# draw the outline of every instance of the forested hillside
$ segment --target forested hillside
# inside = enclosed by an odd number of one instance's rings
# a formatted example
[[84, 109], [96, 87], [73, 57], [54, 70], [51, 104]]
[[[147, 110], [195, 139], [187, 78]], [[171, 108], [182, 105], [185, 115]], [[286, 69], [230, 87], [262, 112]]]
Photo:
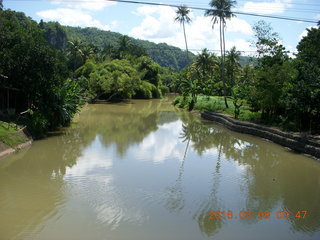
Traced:
[[[186, 66], [191, 60], [189, 62], [185, 52], [180, 49], [176, 47], [170, 46], [164, 43], [156, 44], [155, 43], [143, 40], [140, 40], [129, 37], [130, 41], [135, 45], [140, 46], [146, 50], [148, 54], [153, 60], [161, 65], [161, 66], [170, 68], [174, 70], [180, 70]], [[84, 43], [89, 44], [95, 45], [99, 47], [114, 46], [119, 42], [119, 39], [124, 36], [119, 33], [109, 31], [105, 31], [94, 28], [85, 28], [64, 26], [68, 39], [77, 39]], [[193, 58], [194, 56], [191, 52], [190, 56]]]
[[[83, 103], [103, 99], [108, 101], [135, 98], [149, 99], [154, 98], [160, 98], [169, 92], [173, 77], [177, 74], [161, 66], [150, 58], [145, 50], [141, 45], [135, 44], [134, 39], [114, 33], [110, 35], [118, 37], [107, 41], [103, 37], [102, 31], [86, 29], [75, 29], [74, 33], [68, 35], [63, 27], [57, 22], [46, 23], [41, 20], [39, 24], [22, 13], [9, 10], [0, 10], [0, 70], [0, 121], [14, 121], [22, 125], [26, 125], [35, 137], [42, 137], [50, 130], [70, 124], [73, 116]], [[106, 42], [102, 47], [99, 42]], [[97, 41], [92, 40], [97, 37]], [[96, 37], [95, 32], [99, 33]]]

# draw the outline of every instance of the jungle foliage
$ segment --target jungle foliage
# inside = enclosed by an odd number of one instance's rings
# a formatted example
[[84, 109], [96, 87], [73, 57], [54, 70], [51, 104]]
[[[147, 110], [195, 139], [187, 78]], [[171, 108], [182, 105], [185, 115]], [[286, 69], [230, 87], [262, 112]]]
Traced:
[[255, 37], [255, 44], [258, 54], [252, 64], [240, 65], [240, 52], [233, 48], [226, 52], [225, 69], [227, 100], [233, 103], [231, 108], [221, 107], [220, 101], [210, 96], [223, 96], [223, 83], [221, 79], [221, 58], [205, 50], [195, 57], [191, 65], [181, 71], [174, 85], [181, 94], [173, 103], [190, 110], [194, 108], [200, 110], [206, 109], [228, 113], [232, 112], [235, 117], [247, 120], [253, 120], [267, 124], [279, 126], [286, 130], [299, 131], [307, 131], [311, 133], [320, 133], [320, 107], [320, 29], [316, 27], [307, 30], [308, 34], [299, 43], [297, 47], [298, 52], [293, 58], [289, 56], [288, 52], [282, 44], [278, 34], [274, 33], [270, 24], [260, 20], [254, 25]]
[[[114, 46], [105, 46], [101, 49], [92, 43], [82, 42], [80, 38], [70, 39], [64, 27], [55, 22], [46, 23], [42, 21], [38, 24], [30, 18], [19, 12], [6, 10], [0, 12], [0, 79], [1, 83], [0, 87], [1, 97], [0, 116], [2, 120], [19, 122], [27, 125], [35, 137], [42, 137], [50, 130], [70, 124], [73, 116], [83, 103], [101, 98], [109, 100], [128, 98], [159, 98], [169, 91], [169, 87], [165, 86], [163, 82], [169, 86], [171, 71], [162, 67], [151, 59], [144, 48], [138, 45], [127, 36], [120, 36]], [[7, 93], [6, 98], [3, 93]]]

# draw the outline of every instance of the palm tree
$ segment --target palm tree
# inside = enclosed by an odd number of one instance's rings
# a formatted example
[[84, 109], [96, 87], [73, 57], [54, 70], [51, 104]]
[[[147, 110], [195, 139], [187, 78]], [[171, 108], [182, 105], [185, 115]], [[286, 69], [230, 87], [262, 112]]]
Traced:
[[236, 16], [231, 12], [231, 8], [235, 6], [236, 2], [237, 1], [229, 0], [212, 0], [209, 4], [213, 9], [206, 10], [205, 15], [205, 16], [209, 16], [212, 17], [212, 21], [213, 23], [212, 27], [219, 22], [220, 35], [220, 39], [221, 61], [221, 69], [220, 73], [221, 75], [221, 79], [223, 83], [224, 93], [224, 99], [226, 107], [227, 109], [228, 107], [226, 96], [226, 85], [224, 77], [225, 52], [225, 43], [224, 32], [224, 28], [226, 24], [226, 19], [231, 19], [229, 18]]
[[[84, 59], [84, 55], [82, 51], [82, 49], [83, 45], [81, 41], [77, 39], [75, 39], [71, 41], [68, 41], [69, 45], [68, 48], [68, 52], [69, 58], [73, 64], [73, 74], [77, 68], [85, 61]], [[81, 63], [79, 63], [79, 61], [80, 59]]]
[[180, 84], [180, 87], [183, 93], [183, 95], [184, 97], [189, 95], [190, 93], [191, 95], [191, 102], [189, 103], [188, 110], [191, 111], [192, 111], [197, 101], [198, 87], [198, 80], [196, 79], [193, 80], [191, 77], [187, 77], [182, 80]]
[[180, 6], [179, 5], [177, 12], [176, 10], [177, 17], [175, 18], [175, 22], [176, 21], [183, 25], [183, 27], [185, 42], [187, 55], [187, 59], [189, 59], [188, 52], [188, 48], [186, 35], [185, 28], [185, 23], [189, 23], [188, 24], [192, 21], [191, 20], [188, 15], [190, 13], [190, 9], [186, 8], [188, 7], [184, 5]]
[[216, 70], [218, 66], [218, 64], [216, 56], [212, 53], [210, 53], [206, 48], [204, 49], [203, 49], [201, 53], [195, 57], [195, 59], [193, 63], [194, 69], [195, 69], [200, 81], [198, 86], [202, 89], [202, 93], [209, 96], [212, 92], [214, 84], [214, 78], [213, 80], [214, 75], [213, 75]]
[[214, 68], [217, 64], [215, 55], [210, 53], [207, 48], [204, 48], [201, 53], [197, 56], [196, 57], [194, 63], [195, 67], [197, 70], [197, 71], [201, 73], [202, 77], [209, 73], [211, 74], [213, 72]]
[[123, 36], [119, 38], [118, 43], [118, 54], [120, 59], [124, 58], [124, 56], [128, 53], [129, 53], [132, 48], [132, 42], [129, 36], [125, 35], [123, 35]]
[[227, 61], [226, 59], [227, 67], [227, 74], [229, 77], [230, 82], [230, 86], [233, 87], [235, 83], [235, 78], [234, 80], [235, 73], [240, 67], [241, 66], [239, 62], [241, 53], [238, 51], [237, 51], [235, 46], [233, 46], [230, 51], [227, 51]]

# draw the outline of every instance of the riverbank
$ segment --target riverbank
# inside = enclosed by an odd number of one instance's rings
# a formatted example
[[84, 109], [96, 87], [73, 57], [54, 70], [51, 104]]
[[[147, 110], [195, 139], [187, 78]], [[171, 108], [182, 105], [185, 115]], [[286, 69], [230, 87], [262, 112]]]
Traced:
[[28, 132], [26, 127], [18, 128], [18, 129], [14, 126], [8, 123], [4, 122], [0, 122], [0, 160], [1, 160], [7, 156], [17, 151], [28, 147], [31, 146], [32, 142], [32, 138]]
[[242, 133], [258, 136], [276, 143], [300, 153], [306, 154], [320, 160], [320, 138], [315, 137], [307, 135], [303, 135], [295, 133], [284, 132], [278, 129], [270, 127], [259, 125], [254, 123], [237, 120], [226, 115], [209, 111], [204, 111], [201, 115], [202, 118], [216, 122], [221, 124], [227, 127], [228, 129]]

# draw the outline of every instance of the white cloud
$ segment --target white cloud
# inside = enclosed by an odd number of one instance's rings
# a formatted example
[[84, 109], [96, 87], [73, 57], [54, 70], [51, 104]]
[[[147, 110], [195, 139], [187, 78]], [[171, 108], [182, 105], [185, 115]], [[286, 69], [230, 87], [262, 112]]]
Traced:
[[[134, 12], [134, 14], [143, 17], [143, 18], [140, 24], [132, 29], [128, 34], [139, 39], [149, 40], [158, 43], [164, 42], [171, 45], [184, 49], [185, 47], [184, 37], [182, 28], [179, 23], [173, 21], [176, 16], [175, 9], [167, 7], [143, 6], [138, 8]], [[191, 24], [186, 24], [186, 31], [189, 49], [201, 49], [205, 48], [212, 49], [219, 49], [219, 30], [217, 24], [212, 30], [212, 23], [210, 17], [196, 16], [192, 11], [189, 16], [192, 20]], [[233, 18], [227, 21], [226, 33], [238, 33], [247, 36], [251, 36], [253, 32], [250, 24], [248, 24], [245, 20], [238, 18]], [[245, 46], [247, 50], [248, 43], [244, 40], [240, 41], [239, 39], [234, 43], [240, 51], [240, 46]]]
[[[179, 136], [182, 130], [182, 125], [181, 121], [174, 121], [176, 122], [167, 123], [159, 127], [158, 133], [162, 134], [167, 137], [157, 138], [156, 133], [152, 132], [139, 144], [139, 149], [138, 153], [132, 153], [131, 155], [137, 154], [136, 159], [147, 159], [152, 161], [155, 163], [162, 163], [166, 160], [173, 158], [181, 158], [182, 154], [181, 147], [179, 144]], [[168, 135], [169, 132], [172, 135]]]
[[116, 20], [115, 20], [111, 22], [111, 28], [114, 29], [118, 27], [119, 26], [119, 22]]
[[255, 50], [253, 48], [252, 50], [251, 43], [246, 40], [242, 39], [236, 39], [232, 41], [228, 40], [226, 42], [226, 49], [229, 49], [233, 47], [234, 46], [235, 46], [237, 50], [246, 51], [251, 51]]
[[245, 3], [239, 10], [242, 12], [252, 13], [263, 14], [271, 14], [282, 13], [286, 10], [284, 9], [291, 7], [291, 6], [290, 2], [293, 0], [275, 0], [271, 2], [270, 1], [260, 2], [254, 2], [250, 1]]
[[174, 36], [177, 31], [179, 31], [179, 24], [173, 22], [175, 16], [175, 12], [172, 8], [168, 7], [161, 7], [144, 6], [140, 7], [134, 12], [137, 15], [145, 17], [144, 18], [139, 26], [134, 27], [128, 34], [141, 39], [145, 39], [157, 42], [166, 42], [170, 37]]
[[310, 26], [306, 28], [299, 36], [299, 42], [303, 37], [307, 36], [308, 32], [307, 29], [311, 30], [312, 28], [316, 28], [314, 26]]
[[152, 6], [143, 6], [138, 8], [137, 7], [136, 11], [133, 12], [133, 14], [140, 16], [147, 16], [156, 12], [157, 12], [157, 8]]
[[36, 13], [37, 15], [45, 20], [50, 21], [57, 21], [61, 24], [64, 25], [73, 26], [90, 27], [94, 27], [105, 30], [109, 30], [111, 28], [107, 25], [103, 25], [99, 20], [93, 19], [93, 17], [87, 13], [86, 13], [79, 9], [59, 8], [58, 9], [41, 11]]
[[61, 5], [72, 8], [80, 9], [84, 9], [88, 10], [97, 11], [102, 10], [108, 6], [114, 5], [117, 3], [115, 2], [111, 2], [103, 0], [96, 0], [92, 1], [86, 0], [76, 0], [78, 1], [72, 0], [51, 0], [51, 4], [52, 3], [56, 5]]
[[315, 17], [315, 19], [320, 20], [320, 14], [317, 14]]
[[227, 26], [226, 31], [229, 32], [241, 33], [247, 35], [252, 35], [253, 33], [253, 31], [251, 25], [244, 20], [239, 18], [232, 18], [231, 20], [227, 20]]

